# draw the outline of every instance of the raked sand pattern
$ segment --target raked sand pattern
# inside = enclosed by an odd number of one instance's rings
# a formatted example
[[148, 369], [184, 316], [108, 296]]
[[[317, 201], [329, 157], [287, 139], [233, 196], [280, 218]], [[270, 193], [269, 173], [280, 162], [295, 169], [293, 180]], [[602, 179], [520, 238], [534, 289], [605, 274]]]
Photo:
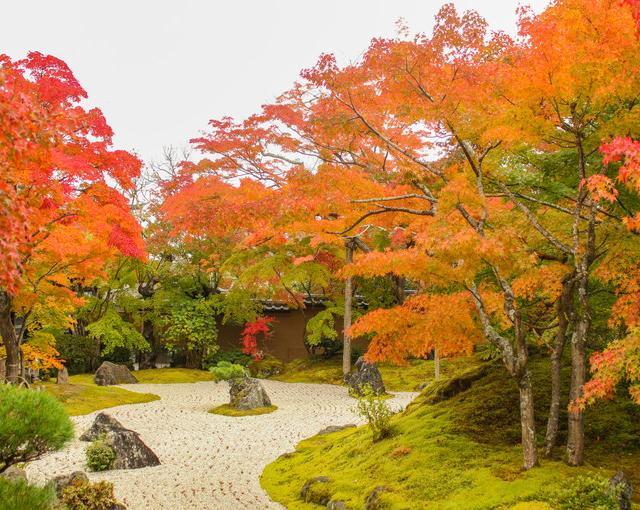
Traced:
[[[197, 510], [274, 509], [283, 507], [269, 499], [260, 486], [259, 478], [265, 466], [282, 454], [291, 451], [300, 440], [313, 435], [326, 426], [362, 422], [354, 412], [355, 400], [349, 397], [345, 387], [321, 384], [284, 383], [273, 381], [261, 381], [278, 411], [265, 415], [239, 418], [208, 414], [208, 409], [229, 401], [227, 383], [203, 382], [184, 384], [152, 384], [122, 385], [125, 389], [158, 394], [162, 399], [150, 403], [120, 406], [105, 410], [125, 426], [139, 433], [142, 439], [160, 458], [161, 466], [132, 470], [117, 470], [100, 473], [88, 473], [91, 481], [106, 480], [114, 483], [116, 496], [131, 510]], [[27, 471], [30, 481], [37, 482], [76, 470], [86, 470], [84, 452], [87, 444], [76, 439], [67, 447], [29, 465]], [[406, 407], [416, 393], [397, 393], [394, 398], [387, 401], [392, 408]], [[72, 418], [76, 426], [76, 438], [91, 424], [96, 413]]]

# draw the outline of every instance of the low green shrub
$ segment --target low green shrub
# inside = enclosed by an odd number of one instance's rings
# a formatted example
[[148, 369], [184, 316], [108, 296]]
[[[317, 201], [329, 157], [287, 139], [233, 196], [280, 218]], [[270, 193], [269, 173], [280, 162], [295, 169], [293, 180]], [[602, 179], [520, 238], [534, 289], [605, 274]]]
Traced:
[[101, 481], [96, 483], [90, 483], [74, 484], [67, 487], [61, 492], [60, 501], [63, 503], [66, 510], [111, 510], [118, 503], [114, 496], [113, 485], [106, 481]]
[[104, 437], [100, 437], [91, 443], [86, 450], [86, 460], [88, 468], [92, 471], [104, 471], [109, 470], [112, 466], [116, 456], [115, 452], [107, 442]]
[[241, 365], [228, 362], [229, 361], [219, 361], [215, 367], [210, 367], [209, 371], [215, 375], [218, 380], [229, 380], [246, 376], [247, 372], [246, 368]]
[[267, 378], [272, 376], [281, 374], [284, 370], [285, 366], [282, 361], [272, 356], [266, 356], [260, 360], [253, 360], [249, 363], [248, 368], [252, 376], [260, 378]]
[[96, 339], [86, 336], [82, 336], [67, 334], [63, 334], [56, 337], [56, 349], [60, 353], [60, 357], [65, 360], [65, 364], [70, 374], [76, 374], [93, 372], [99, 366], [100, 358], [100, 343]]
[[548, 502], [554, 509], [561, 510], [581, 510], [585, 509], [596, 510], [609, 510], [618, 507], [618, 496], [611, 488], [608, 480], [602, 477], [591, 475], [577, 476], [565, 481], [560, 487], [546, 498]]
[[73, 425], [61, 404], [52, 396], [44, 392], [16, 387], [8, 385], [0, 385], [0, 473], [14, 464], [35, 460], [48, 452], [60, 449], [73, 437]]
[[0, 477], [0, 507], [3, 510], [51, 510], [53, 503], [55, 494], [53, 488], [49, 486], [43, 488], [28, 484], [26, 481], [22, 480], [11, 481], [4, 478]]
[[390, 436], [392, 431], [390, 422], [393, 412], [385, 401], [385, 397], [377, 395], [367, 384], [361, 389], [361, 394], [358, 398], [358, 403], [356, 409], [357, 413], [362, 417], [367, 420], [375, 442]]
[[239, 348], [227, 351], [217, 351], [211, 355], [207, 356], [204, 362], [205, 369], [209, 369], [212, 367], [216, 367], [219, 362], [223, 361], [244, 366], [248, 366], [252, 359], [250, 355], [243, 353]]

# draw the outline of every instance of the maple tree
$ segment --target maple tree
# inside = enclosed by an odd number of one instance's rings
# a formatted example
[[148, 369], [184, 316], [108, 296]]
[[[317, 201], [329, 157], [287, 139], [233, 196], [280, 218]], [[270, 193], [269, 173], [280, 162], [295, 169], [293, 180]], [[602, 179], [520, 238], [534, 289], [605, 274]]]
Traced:
[[[451, 355], [469, 352], [477, 342], [493, 342], [520, 387], [522, 430], [526, 469], [537, 464], [531, 383], [528, 371], [529, 344], [543, 342], [551, 354], [552, 397], [546, 436], [546, 452], [550, 454], [556, 441], [560, 406], [560, 362], [569, 338], [572, 351], [572, 400], [581, 397], [586, 380], [586, 350], [593, 340], [591, 296], [598, 282], [613, 282], [625, 296], [632, 283], [614, 279], [612, 258], [602, 259], [601, 248], [629, 238], [619, 226], [619, 191], [596, 152], [604, 133], [623, 132], [635, 123], [635, 99], [638, 88], [636, 27], [629, 8], [621, 4], [597, 0], [567, 0], [555, 3], [537, 16], [523, 8], [519, 15], [520, 34], [517, 39], [489, 31], [486, 22], [475, 12], [459, 14], [448, 4], [438, 13], [433, 34], [374, 40], [361, 60], [341, 68], [332, 55], [323, 55], [315, 66], [300, 73], [302, 80], [259, 113], [238, 124], [230, 119], [210, 123], [213, 132], [195, 142], [214, 157], [193, 167], [222, 179], [247, 177], [263, 183], [271, 199], [280, 203], [264, 211], [257, 238], [265, 245], [251, 256], [263, 256], [279, 242], [279, 249], [313, 260], [293, 245], [305, 243], [340, 257], [345, 283], [345, 357], [348, 352], [348, 335], [372, 335], [368, 358], [401, 360], [435, 350]], [[419, 295], [405, 300], [400, 294], [397, 307], [367, 313], [350, 328], [351, 279], [383, 276], [413, 283]], [[570, 414], [568, 454], [570, 464], [581, 464], [584, 449], [583, 414], [574, 411]], [[319, 332], [335, 314], [329, 312], [313, 323]], [[443, 325], [429, 316], [454, 318]], [[381, 235], [387, 244], [375, 245]]]
[[[74, 292], [102, 271], [105, 261], [118, 253], [142, 259], [145, 255], [140, 228], [120, 190], [129, 188], [140, 171], [140, 161], [128, 152], [112, 149], [112, 131], [98, 108], [86, 109], [80, 104], [86, 94], [65, 63], [54, 57], [33, 52], [23, 59], [14, 61], [4, 55], [0, 56], [0, 189], [3, 203], [1, 244], [6, 251], [0, 271], [0, 331], [7, 357], [7, 379], [14, 380], [18, 375], [21, 344], [31, 316], [48, 305], [61, 309], [81, 302]], [[15, 313], [23, 318], [22, 332], [16, 336], [13, 319]], [[46, 300], [48, 295], [55, 296], [55, 303]]]
[[260, 335], [263, 342], [267, 341], [273, 334], [272, 329], [273, 323], [277, 320], [271, 316], [261, 316], [255, 320], [247, 323], [241, 333], [242, 349], [243, 353], [251, 355], [254, 360], [261, 360], [264, 356], [264, 349], [260, 349], [258, 343]]

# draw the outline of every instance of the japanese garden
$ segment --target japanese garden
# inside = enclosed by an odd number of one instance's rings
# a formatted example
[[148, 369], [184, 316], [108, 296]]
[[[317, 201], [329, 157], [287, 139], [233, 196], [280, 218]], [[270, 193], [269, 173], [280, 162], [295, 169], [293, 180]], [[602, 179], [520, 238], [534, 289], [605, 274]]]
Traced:
[[553, 0], [538, 10], [512, 4], [516, 24], [511, 33], [494, 26], [476, 11], [442, 4], [426, 33], [412, 29], [412, 19], [398, 19], [394, 35], [359, 41], [366, 50], [345, 60], [328, 51], [314, 56], [315, 65], [298, 69], [297, 78], [247, 116], [216, 115], [185, 139], [160, 148], [162, 156], [151, 160], [119, 144], [117, 130], [68, 61], [42, 47], [10, 57], [0, 45], [0, 510], [411, 509], [440, 510], [629, 510], [640, 508], [640, 2], [636, 0]]

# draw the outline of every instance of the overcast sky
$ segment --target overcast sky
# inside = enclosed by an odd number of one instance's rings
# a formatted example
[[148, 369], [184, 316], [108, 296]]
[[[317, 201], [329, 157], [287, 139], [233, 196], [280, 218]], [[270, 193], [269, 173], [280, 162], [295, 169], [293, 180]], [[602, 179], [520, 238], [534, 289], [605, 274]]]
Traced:
[[[134, 149], [146, 160], [159, 157], [164, 145], [182, 146], [206, 128], [208, 120], [226, 115], [242, 118], [252, 113], [290, 86], [303, 68], [312, 66], [321, 52], [334, 52], [342, 63], [356, 59], [366, 48], [372, 37], [394, 35], [397, 18], [404, 18], [412, 31], [430, 31], [435, 13], [443, 2], [439, 0], [324, 0], [313, 2], [297, 0], [113, 0], [106, 2], [83, 0], [23, 0], [3, 3], [0, 51], [18, 59], [32, 49], [54, 55], [66, 61], [89, 94], [90, 103], [102, 109], [116, 134], [115, 142], [119, 148]], [[516, 0], [454, 0], [460, 10], [476, 8], [493, 26], [514, 34]], [[529, 0], [528, 4], [538, 11], [548, 4], [547, 0]]]

